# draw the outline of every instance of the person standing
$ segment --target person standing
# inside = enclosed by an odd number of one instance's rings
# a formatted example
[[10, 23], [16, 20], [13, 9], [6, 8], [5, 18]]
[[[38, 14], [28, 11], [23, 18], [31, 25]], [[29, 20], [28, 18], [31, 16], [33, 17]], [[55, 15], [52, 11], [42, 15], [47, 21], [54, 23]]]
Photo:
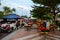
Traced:
[[16, 24], [16, 29], [18, 29], [20, 25], [20, 21], [17, 21]]
[[46, 23], [46, 27], [49, 31], [50, 25], [50, 23], [47, 19]]
[[29, 29], [29, 27], [28, 23], [25, 23], [24, 26], [28, 32]]
[[24, 23], [26, 22], [22, 21], [21, 27], [24, 27]]
[[47, 20], [43, 20], [43, 23], [42, 23], [45, 28], [46, 28], [46, 24], [47, 26], [46, 21]]

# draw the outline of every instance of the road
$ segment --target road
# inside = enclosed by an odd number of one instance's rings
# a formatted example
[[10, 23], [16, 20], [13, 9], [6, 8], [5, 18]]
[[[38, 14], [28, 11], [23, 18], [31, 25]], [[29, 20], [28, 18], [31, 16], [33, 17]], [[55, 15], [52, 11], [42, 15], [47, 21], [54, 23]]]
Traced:
[[9, 34], [11, 33], [0, 33], [0, 40]]
[[[0, 40], [5, 37], [12, 33], [13, 32], [9, 33], [2, 32], [1, 34], [0, 32]], [[14, 29], [13, 33], [15, 31]]]
[[[56, 35], [60, 33], [57, 31], [55, 34], [54, 32], [51, 32], [48, 35], [44, 36], [44, 35], [39, 35], [39, 33], [38, 34], [36, 30], [33, 29], [33, 30], [30, 31], [25, 31], [24, 29], [19, 29], [19, 30], [17, 30], [14, 32], [8, 35], [9, 35], [2, 39], [2, 40], [60, 40], [60, 35]], [[58, 32], [58, 33], [57, 32]], [[57, 34], [56, 34], [57, 33]]]

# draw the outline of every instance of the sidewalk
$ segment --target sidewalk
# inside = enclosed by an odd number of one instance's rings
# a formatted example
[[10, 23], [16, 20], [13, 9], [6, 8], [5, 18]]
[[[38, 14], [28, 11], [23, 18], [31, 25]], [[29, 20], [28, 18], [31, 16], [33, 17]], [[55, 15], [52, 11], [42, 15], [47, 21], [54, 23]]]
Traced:
[[60, 36], [60, 31], [54, 31], [56, 32], [51, 31], [51, 32], [48, 33], [51, 34], [55, 35]]
[[[19, 29], [19, 30], [17, 30], [4, 38], [2, 40], [40, 40], [41, 39], [42, 40], [43, 39], [43, 36], [39, 36], [39, 34], [36, 29], [32, 29], [31, 31], [26, 31], [25, 29]], [[56, 34], [60, 33], [60, 32], [57, 31], [55, 34], [54, 32], [50, 32], [49, 35], [52, 35], [52, 36], [57, 36], [57, 37], [60, 37], [59, 35]], [[58, 33], [57, 32], [58, 32]]]
[[39, 34], [36, 29], [32, 29], [31, 31], [27, 31], [23, 29], [20, 29], [16, 31], [2, 39], [3, 40], [15, 40], [22, 39], [26, 38], [26, 39], [30, 37], [31, 38], [39, 35]]
[[13, 40], [21, 38], [27, 36], [32, 37], [30, 35], [34, 36], [37, 35], [38, 35], [37, 30], [35, 29], [30, 30], [32, 31], [27, 31], [23, 29], [20, 30], [13, 36], [11, 40]]

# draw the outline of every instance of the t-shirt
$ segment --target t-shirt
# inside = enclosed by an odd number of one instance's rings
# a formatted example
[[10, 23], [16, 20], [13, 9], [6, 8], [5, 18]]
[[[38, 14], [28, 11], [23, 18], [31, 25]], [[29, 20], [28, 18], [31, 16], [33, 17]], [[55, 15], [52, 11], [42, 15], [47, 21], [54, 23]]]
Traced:
[[43, 25], [46, 29], [46, 22], [43, 22]]

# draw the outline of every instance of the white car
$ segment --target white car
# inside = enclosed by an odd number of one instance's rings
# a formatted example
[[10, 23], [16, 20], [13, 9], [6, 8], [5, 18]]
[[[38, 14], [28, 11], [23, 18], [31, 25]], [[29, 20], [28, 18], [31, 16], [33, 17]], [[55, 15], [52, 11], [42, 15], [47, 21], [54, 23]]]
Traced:
[[13, 23], [8, 25], [11, 25], [9, 26], [14, 28], [12, 29], [16, 29], [16, 25], [17, 24]]
[[14, 30], [16, 28], [16, 24], [14, 23], [5, 23], [0, 26], [2, 27], [6, 27], [6, 25], [10, 25], [10, 28], [11, 26]]
[[5, 26], [9, 24], [5, 23], [0, 26], [2, 27], [7, 27]]

